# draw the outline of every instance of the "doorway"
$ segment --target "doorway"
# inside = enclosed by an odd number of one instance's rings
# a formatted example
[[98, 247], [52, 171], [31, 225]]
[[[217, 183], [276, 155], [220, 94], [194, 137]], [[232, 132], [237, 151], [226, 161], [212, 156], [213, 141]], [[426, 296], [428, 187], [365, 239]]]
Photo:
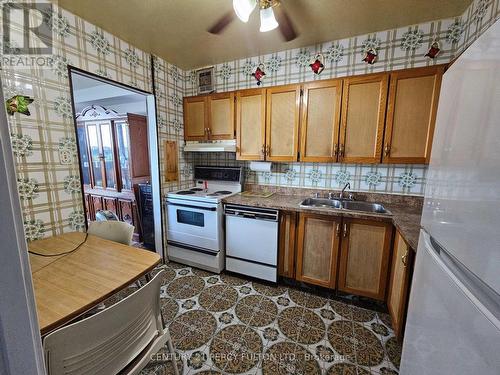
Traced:
[[87, 224], [92, 221], [120, 220], [134, 226], [133, 245], [155, 251], [163, 257], [160, 186], [157, 135], [155, 109], [155, 102], [153, 94], [130, 87], [75, 68], [69, 67], [70, 83], [81, 176], [81, 185]]

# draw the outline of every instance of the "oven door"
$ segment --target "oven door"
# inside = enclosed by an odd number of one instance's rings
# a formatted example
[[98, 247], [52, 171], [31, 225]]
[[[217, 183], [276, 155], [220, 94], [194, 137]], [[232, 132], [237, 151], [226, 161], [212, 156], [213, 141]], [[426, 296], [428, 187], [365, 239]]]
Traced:
[[222, 236], [222, 209], [220, 204], [195, 201], [183, 200], [172, 198], [168, 198], [166, 202], [167, 206], [167, 210], [168, 242], [173, 242], [179, 245], [185, 245], [210, 251], [217, 252], [222, 249], [223, 245]]

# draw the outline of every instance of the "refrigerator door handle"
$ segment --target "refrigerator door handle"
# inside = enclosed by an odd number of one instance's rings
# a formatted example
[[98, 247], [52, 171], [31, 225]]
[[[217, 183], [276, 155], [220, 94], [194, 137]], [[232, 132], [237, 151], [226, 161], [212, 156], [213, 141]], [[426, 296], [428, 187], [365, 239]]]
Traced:
[[424, 232], [424, 239], [428, 248], [433, 254], [455, 279], [455, 281], [462, 291], [475, 305], [485, 307], [481, 310], [488, 313], [488, 319], [500, 330], [500, 296], [490, 287], [481, 280], [451, 255], [429, 234]]

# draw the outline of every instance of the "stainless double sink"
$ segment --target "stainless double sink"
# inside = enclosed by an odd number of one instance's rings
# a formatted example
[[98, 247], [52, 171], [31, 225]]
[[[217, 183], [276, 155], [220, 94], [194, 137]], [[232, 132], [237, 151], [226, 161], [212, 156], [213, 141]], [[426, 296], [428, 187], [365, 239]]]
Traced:
[[366, 202], [362, 201], [344, 200], [333, 199], [319, 198], [307, 198], [300, 203], [300, 207], [307, 208], [329, 208], [349, 211], [353, 211], [379, 214], [392, 215], [392, 213], [386, 209], [383, 205], [376, 203]]

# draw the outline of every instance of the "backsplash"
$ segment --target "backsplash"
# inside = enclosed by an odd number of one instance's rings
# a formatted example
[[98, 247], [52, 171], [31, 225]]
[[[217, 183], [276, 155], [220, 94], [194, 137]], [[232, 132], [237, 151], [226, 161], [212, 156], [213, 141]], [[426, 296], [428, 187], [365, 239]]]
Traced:
[[[220, 92], [257, 87], [255, 79], [250, 75], [259, 63], [264, 63], [266, 75], [261, 87], [266, 87], [346, 76], [448, 63], [482, 33], [499, 15], [499, 0], [474, 0], [462, 16], [368, 34], [319, 44], [312, 46], [230, 61], [215, 65], [216, 91]], [[427, 166], [423, 165], [389, 165], [383, 164], [373, 165], [310, 163], [274, 163], [272, 172], [253, 172], [248, 169], [248, 162], [236, 162], [234, 154], [216, 153], [211, 154], [187, 156], [196, 165], [243, 165], [246, 171], [247, 182], [263, 185], [315, 188], [338, 188], [350, 181], [353, 190], [413, 195], [424, 195]], [[310, 59], [318, 53], [322, 53], [326, 60], [324, 71], [319, 76], [313, 73], [308, 65]], [[379, 53], [377, 62], [371, 66], [362, 61], [364, 50], [369, 47], [376, 47]], [[195, 75], [192, 71], [187, 73], [185, 91], [185, 96], [196, 95]], [[424, 56], [435, 39], [439, 41], [441, 50], [437, 58], [431, 59]]]
[[423, 165], [351, 164], [329, 163], [273, 163], [271, 172], [257, 172], [249, 170], [249, 162], [235, 160], [235, 154], [229, 153], [188, 153], [188, 159], [195, 165], [228, 166], [243, 166], [245, 174], [245, 183], [269, 186], [338, 190], [349, 182], [353, 191], [364, 192], [374, 192], [423, 196], [425, 186], [425, 180], [427, 168]]

